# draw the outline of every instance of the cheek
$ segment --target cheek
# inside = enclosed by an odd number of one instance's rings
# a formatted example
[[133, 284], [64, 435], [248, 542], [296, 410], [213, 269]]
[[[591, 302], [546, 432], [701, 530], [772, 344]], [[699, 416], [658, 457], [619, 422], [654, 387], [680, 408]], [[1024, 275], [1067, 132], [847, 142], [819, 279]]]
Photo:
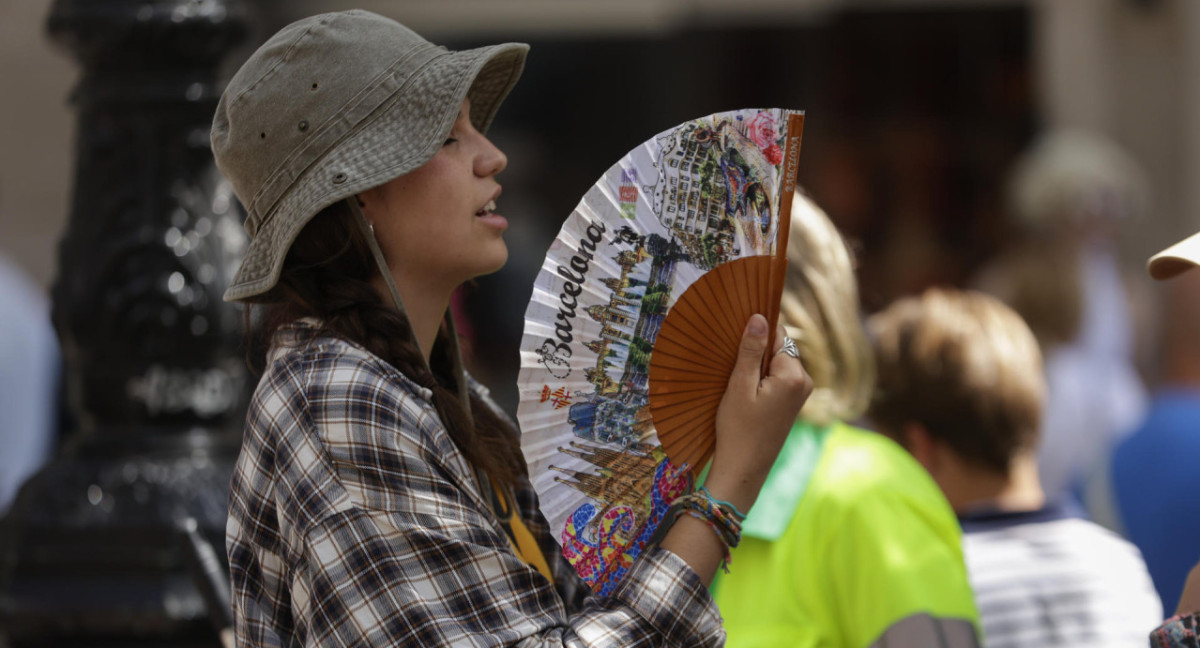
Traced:
[[461, 224], [434, 214], [409, 220], [396, 232], [396, 245], [393, 247], [413, 270], [432, 271], [441, 266], [461, 264], [463, 256], [469, 254], [465, 244], [468, 233], [464, 231]]
[[439, 247], [438, 231], [427, 223], [418, 221], [406, 223], [396, 233], [396, 240], [392, 248], [396, 250], [404, 260], [418, 268], [427, 263], [436, 255]]
[[428, 239], [437, 234], [438, 215], [436, 211], [437, 199], [428, 191], [429, 187], [414, 182], [410, 185], [400, 187], [390, 196], [387, 205], [387, 213], [386, 234], [392, 247], [410, 252], [419, 251], [422, 246], [428, 244]]

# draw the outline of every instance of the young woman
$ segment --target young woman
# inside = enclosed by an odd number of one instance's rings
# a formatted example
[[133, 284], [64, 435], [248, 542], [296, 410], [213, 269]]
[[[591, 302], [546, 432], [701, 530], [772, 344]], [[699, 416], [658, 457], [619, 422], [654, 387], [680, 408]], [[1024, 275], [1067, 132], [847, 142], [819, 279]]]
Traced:
[[[621, 645], [718, 645], [725, 639], [718, 612], [705, 589], [726, 552], [727, 534], [716, 534], [702, 515], [681, 515], [658, 547], [643, 554], [611, 597], [586, 598], [537, 511], [514, 427], [463, 372], [447, 306], [457, 285], [502, 267], [508, 254], [502, 236], [508, 222], [495, 211], [506, 157], [483, 134], [520, 73], [527, 46], [511, 43], [455, 53], [433, 45], [395, 22], [363, 11], [318, 15], [287, 26], [255, 52], [230, 82], [214, 118], [212, 141], [217, 162], [248, 211], [249, 250], [225, 298], [270, 304], [263, 321], [272, 341], [251, 407], [232, 489], [227, 537], [238, 645]], [[812, 387], [798, 360], [776, 352], [764, 379], [757, 368], [767, 343], [766, 321], [752, 317], [716, 423], [717, 449], [705, 495], [742, 510], [749, 509], [796, 413]]]

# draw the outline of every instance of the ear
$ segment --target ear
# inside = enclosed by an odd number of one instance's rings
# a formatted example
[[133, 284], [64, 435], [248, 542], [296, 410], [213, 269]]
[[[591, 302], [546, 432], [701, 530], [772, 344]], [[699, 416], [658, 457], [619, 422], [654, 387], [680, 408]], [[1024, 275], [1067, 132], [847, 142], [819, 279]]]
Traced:
[[901, 433], [903, 444], [920, 464], [931, 474], [935, 474], [939, 466], [939, 444], [922, 424], [915, 422], [909, 422], [904, 425]]

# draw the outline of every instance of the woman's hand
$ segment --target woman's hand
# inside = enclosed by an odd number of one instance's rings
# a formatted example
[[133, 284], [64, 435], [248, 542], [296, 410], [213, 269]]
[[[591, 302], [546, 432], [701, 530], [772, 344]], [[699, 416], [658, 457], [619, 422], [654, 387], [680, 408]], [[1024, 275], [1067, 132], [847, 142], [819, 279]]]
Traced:
[[767, 345], [767, 321], [762, 315], [754, 315], [748, 323], [743, 335], [738, 358], [716, 417], [716, 446], [713, 462], [706, 481], [707, 488], [717, 497], [731, 502], [744, 512], [752, 505], [798, 414], [813, 389], [812, 382], [799, 360], [780, 351], [785, 334], [782, 325], [778, 329], [767, 376], [760, 377], [761, 360]]
[[[736, 364], [717, 414], [716, 425], [717, 442], [713, 462], [705, 484], [714, 497], [728, 501], [746, 512], [755, 500], [800, 409], [812, 390], [812, 381], [798, 360], [778, 351], [782, 347], [784, 332], [780, 326], [767, 377], [760, 377], [762, 358], [767, 346], [767, 321], [762, 315], [754, 315], [745, 329]], [[689, 515], [679, 517], [660, 545], [684, 559], [708, 587], [726, 551], [715, 533], [699, 520]]]

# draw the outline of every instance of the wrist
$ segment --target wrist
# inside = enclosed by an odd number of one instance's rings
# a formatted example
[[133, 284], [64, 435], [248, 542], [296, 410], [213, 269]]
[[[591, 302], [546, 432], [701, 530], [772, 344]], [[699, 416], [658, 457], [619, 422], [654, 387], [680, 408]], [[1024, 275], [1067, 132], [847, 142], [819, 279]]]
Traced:
[[714, 498], [730, 503], [743, 513], [748, 512], [756, 500], [762, 484], [762, 479], [739, 478], [712, 469], [703, 484]]

